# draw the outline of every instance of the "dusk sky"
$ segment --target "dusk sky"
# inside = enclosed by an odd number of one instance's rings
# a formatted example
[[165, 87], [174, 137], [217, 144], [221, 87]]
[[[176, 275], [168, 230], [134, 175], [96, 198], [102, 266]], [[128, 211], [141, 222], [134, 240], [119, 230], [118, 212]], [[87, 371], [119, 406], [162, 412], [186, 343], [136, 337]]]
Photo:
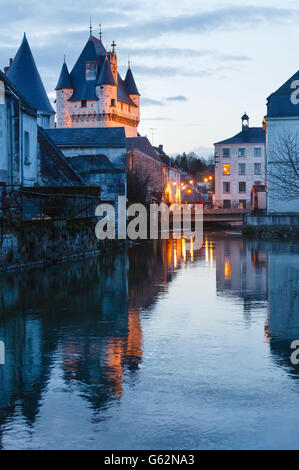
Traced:
[[250, 118], [250, 125], [259, 126], [266, 111], [266, 98], [299, 69], [299, 1], [255, 0], [248, 3], [233, 0], [229, 2], [188, 0], [154, 0], [150, 2], [142, 0], [122, 0], [115, 2], [104, 0], [53, 0], [49, 2], [33, 0], [0, 0], [1, 10], [0, 49], [0, 69], [4, 68], [8, 63], [10, 57], [14, 57], [25, 32], [47, 91], [52, 103], [55, 96], [54, 89], [58, 80], [64, 53], [70, 71], [89, 37], [89, 18], [92, 17], [93, 33], [96, 37], [99, 31], [98, 24], [102, 24], [103, 44], [109, 48], [112, 41], [116, 41], [120, 74], [125, 75], [129, 54], [136, 82], [141, 96], [141, 121], [138, 132], [151, 138], [154, 127], [154, 145], [163, 144], [167, 153], [198, 151], [202, 155], [212, 154], [213, 142], [235, 135], [241, 128], [241, 115], [246, 111]]

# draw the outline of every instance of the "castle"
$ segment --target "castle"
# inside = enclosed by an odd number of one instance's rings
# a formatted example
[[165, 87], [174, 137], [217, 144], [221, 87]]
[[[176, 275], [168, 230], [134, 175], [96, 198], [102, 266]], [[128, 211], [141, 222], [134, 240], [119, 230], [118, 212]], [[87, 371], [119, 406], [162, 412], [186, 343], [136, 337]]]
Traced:
[[115, 50], [116, 45], [113, 40], [111, 52], [107, 52], [103, 45], [100, 32], [100, 39], [93, 36], [90, 27], [90, 36], [70, 74], [65, 59], [56, 88], [56, 102], [57, 128], [115, 127], [125, 127], [126, 137], [136, 137], [138, 125], [140, 120], [140, 96], [129, 64], [124, 81], [118, 72], [117, 57]]

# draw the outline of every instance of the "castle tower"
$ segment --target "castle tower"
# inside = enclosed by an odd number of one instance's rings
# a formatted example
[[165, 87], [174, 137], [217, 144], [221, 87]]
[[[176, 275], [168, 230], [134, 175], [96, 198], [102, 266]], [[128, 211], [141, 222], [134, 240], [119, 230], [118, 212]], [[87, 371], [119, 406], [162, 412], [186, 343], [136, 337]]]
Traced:
[[116, 45], [113, 40], [111, 52], [107, 53], [103, 45], [100, 31], [100, 38], [94, 37], [91, 30], [87, 43], [70, 73], [65, 65], [61, 71], [61, 77], [56, 88], [57, 102], [58, 127], [74, 127], [78, 128], [93, 127], [124, 127], [127, 136], [132, 137], [137, 136], [137, 130], [140, 118], [139, 101], [139, 94], [130, 67], [124, 81], [118, 72], [117, 57], [115, 50]]
[[7, 76], [12, 83], [23, 96], [30, 106], [37, 111], [38, 119], [38, 123], [41, 127], [48, 128], [54, 127], [54, 118], [55, 112], [52, 107], [49, 100], [36, 65], [29, 45], [25, 33], [24, 34], [23, 41], [14, 59], [8, 69]]
[[70, 110], [69, 98], [73, 95], [73, 87], [67, 65], [65, 59], [64, 60], [56, 89], [56, 102], [57, 124], [57, 128], [72, 128], [72, 120]]
[[99, 123], [100, 127], [106, 127], [109, 122], [112, 127], [116, 108], [117, 96], [117, 86], [112, 71], [110, 62], [107, 55], [102, 66], [101, 71], [98, 78], [96, 82], [96, 94], [98, 98], [97, 107], [98, 105]]

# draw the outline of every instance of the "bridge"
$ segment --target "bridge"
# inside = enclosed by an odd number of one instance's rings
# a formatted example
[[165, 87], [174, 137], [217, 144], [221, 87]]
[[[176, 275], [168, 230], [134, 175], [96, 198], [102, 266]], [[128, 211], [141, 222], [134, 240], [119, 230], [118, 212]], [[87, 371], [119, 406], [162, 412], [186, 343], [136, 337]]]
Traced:
[[237, 209], [203, 209], [203, 220], [204, 224], [223, 225], [243, 225], [243, 221], [244, 215], [249, 213], [249, 210], [244, 209], [235, 208]]

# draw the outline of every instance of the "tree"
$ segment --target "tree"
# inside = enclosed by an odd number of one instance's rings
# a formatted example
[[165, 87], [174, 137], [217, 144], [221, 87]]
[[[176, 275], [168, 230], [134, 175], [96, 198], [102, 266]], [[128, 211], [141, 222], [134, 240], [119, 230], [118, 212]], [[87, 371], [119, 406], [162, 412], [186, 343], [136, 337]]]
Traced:
[[143, 182], [135, 172], [128, 170], [127, 173], [127, 196], [129, 204], [136, 203], [140, 203], [144, 205], [148, 204], [148, 194], [149, 176]]
[[288, 131], [284, 130], [282, 134], [275, 140], [274, 145], [269, 148], [268, 159], [268, 177], [269, 187], [274, 189], [278, 197], [282, 197], [287, 200], [299, 199], [299, 136], [298, 132], [292, 133]]

